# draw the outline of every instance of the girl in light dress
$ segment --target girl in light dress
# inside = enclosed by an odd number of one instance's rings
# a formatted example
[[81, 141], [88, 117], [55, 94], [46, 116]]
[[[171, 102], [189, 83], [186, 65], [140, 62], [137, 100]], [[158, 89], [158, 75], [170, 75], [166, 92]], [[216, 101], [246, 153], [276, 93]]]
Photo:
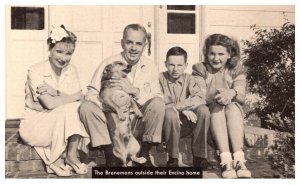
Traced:
[[212, 34], [205, 41], [203, 52], [205, 58], [203, 63], [199, 63], [193, 66], [193, 75], [200, 76], [205, 79], [207, 87], [207, 101], [211, 114], [211, 124], [210, 129], [215, 142], [220, 153], [221, 166], [223, 178], [235, 178], [239, 177], [250, 178], [252, 173], [246, 168], [243, 147], [243, 138], [244, 134], [243, 129], [243, 112], [241, 106], [245, 102], [246, 80], [245, 70], [240, 61], [240, 49], [238, 43], [234, 40], [225, 35], [219, 34]]

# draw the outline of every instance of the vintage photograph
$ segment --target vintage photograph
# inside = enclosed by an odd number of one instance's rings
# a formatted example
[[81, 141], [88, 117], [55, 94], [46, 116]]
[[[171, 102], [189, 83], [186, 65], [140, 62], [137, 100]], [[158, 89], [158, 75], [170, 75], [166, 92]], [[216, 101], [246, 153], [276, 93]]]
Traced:
[[5, 101], [5, 179], [92, 178], [184, 178], [223, 179], [295, 179], [295, 5], [173, 5], [5, 5]]

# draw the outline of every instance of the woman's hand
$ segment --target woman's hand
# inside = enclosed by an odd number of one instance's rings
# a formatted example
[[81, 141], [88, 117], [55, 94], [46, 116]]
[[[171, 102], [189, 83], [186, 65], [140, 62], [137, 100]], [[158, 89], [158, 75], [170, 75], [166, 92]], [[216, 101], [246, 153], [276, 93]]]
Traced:
[[52, 96], [58, 96], [57, 90], [53, 88], [53, 87], [48, 84], [44, 82], [44, 84], [37, 87], [37, 93], [41, 95], [48, 94]]
[[232, 90], [234, 89], [229, 89], [219, 88], [221, 89], [217, 89], [217, 96], [216, 94], [215, 99], [217, 102], [218, 103], [222, 105], [226, 105], [230, 104], [232, 100], [236, 95], [236, 91]]
[[192, 111], [188, 110], [183, 110], [182, 113], [184, 115], [188, 118], [187, 119], [193, 123], [196, 123], [197, 119], [197, 118], [196, 114]]

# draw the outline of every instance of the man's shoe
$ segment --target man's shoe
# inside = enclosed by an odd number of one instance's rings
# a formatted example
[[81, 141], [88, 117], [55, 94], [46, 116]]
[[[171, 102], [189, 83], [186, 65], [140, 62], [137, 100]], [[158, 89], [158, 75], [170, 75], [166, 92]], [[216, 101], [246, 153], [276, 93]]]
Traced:
[[234, 179], [232, 178], [237, 178], [237, 175], [235, 169], [233, 167], [233, 163], [231, 162], [227, 162], [229, 163], [221, 164], [222, 177], [225, 178], [229, 178]]
[[121, 167], [122, 165], [121, 161], [116, 157], [114, 155], [110, 155], [110, 156], [105, 157], [106, 161], [106, 165], [104, 166], [109, 167]]
[[133, 163], [136, 165], [134, 166], [141, 167], [157, 167], [157, 166], [154, 162], [154, 160], [152, 156], [150, 155], [148, 156], [143, 156], [146, 160], [146, 162], [141, 164], [139, 163], [137, 163], [133, 161]]
[[166, 165], [168, 167], [179, 167], [179, 165], [178, 158], [169, 158], [169, 159]]
[[244, 162], [238, 161], [237, 160], [235, 167], [237, 175], [237, 177], [242, 178], [251, 178], [251, 173], [247, 168]]
[[146, 162], [142, 164], [138, 164], [136, 163], [135, 162], [136, 166], [143, 167], [157, 167], [154, 162], [154, 160], [152, 156], [150, 155], [150, 151], [152, 147], [153, 146], [156, 144], [144, 142], [141, 145], [141, 149], [139, 155], [139, 157], [144, 157], [146, 160]]
[[113, 153], [113, 149], [112, 145], [103, 145], [102, 147], [104, 151], [106, 163], [105, 164], [106, 167], [117, 167], [122, 166], [122, 164], [120, 160], [116, 157], [115, 156]]

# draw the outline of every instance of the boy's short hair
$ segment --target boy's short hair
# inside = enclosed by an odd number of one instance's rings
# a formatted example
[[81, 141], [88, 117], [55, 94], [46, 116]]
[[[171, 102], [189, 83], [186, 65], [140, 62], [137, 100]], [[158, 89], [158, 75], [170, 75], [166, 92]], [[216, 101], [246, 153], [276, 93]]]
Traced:
[[184, 61], [187, 62], [187, 52], [182, 48], [178, 46], [174, 47], [173, 47], [169, 49], [166, 55], [166, 61], [167, 61], [169, 56], [179, 56], [183, 55], [184, 57]]

